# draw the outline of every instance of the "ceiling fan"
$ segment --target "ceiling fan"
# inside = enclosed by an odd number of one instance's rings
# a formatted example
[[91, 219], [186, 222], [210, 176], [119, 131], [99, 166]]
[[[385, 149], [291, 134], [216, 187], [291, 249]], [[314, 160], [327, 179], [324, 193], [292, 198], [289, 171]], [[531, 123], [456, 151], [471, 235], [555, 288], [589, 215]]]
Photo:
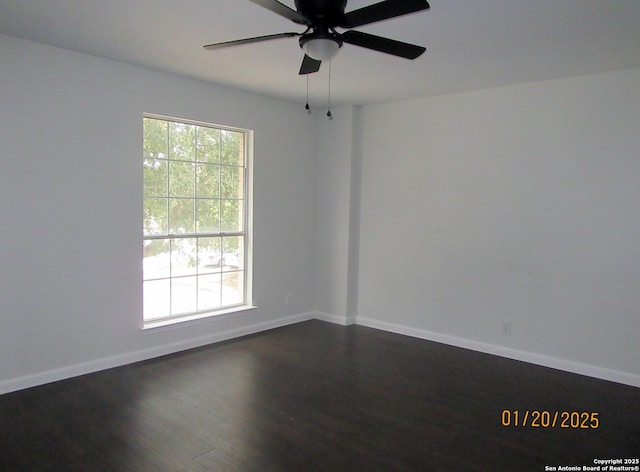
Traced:
[[[426, 51], [424, 47], [358, 31], [351, 29], [358, 27], [431, 8], [426, 0], [386, 0], [345, 13], [348, 0], [295, 0], [296, 11], [276, 0], [249, 0], [254, 3], [297, 24], [305, 26], [306, 30], [302, 32], [287, 32], [216, 43], [205, 45], [205, 49], [210, 50], [289, 37], [299, 37], [299, 43], [305, 54], [299, 71], [300, 75], [318, 72], [323, 61], [329, 60], [335, 56], [344, 43], [350, 44], [408, 59], [415, 59]], [[347, 29], [342, 33], [337, 32], [336, 28]]]

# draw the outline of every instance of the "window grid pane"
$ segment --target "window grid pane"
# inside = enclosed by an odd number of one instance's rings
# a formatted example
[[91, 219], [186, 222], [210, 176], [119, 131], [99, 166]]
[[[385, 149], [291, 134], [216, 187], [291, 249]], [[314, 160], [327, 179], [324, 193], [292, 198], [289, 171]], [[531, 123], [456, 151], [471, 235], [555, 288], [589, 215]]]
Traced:
[[245, 179], [245, 132], [157, 118], [143, 117], [144, 143], [143, 149], [144, 187], [144, 310], [143, 317], [145, 322], [187, 316], [246, 304], [246, 288]]

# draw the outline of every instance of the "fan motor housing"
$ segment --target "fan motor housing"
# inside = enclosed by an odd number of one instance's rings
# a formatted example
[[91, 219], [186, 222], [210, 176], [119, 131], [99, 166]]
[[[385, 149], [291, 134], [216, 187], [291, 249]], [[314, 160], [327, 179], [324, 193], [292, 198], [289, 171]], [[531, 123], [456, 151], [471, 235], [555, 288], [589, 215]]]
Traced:
[[297, 11], [311, 21], [312, 25], [330, 27], [336, 26], [344, 15], [344, 12], [347, 5], [347, 0], [295, 0], [295, 4]]

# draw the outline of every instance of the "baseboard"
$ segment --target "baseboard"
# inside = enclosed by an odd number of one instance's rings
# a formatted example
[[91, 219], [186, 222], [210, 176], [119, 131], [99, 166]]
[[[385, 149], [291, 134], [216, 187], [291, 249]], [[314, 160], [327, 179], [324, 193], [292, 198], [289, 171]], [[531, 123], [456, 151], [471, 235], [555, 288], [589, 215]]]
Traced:
[[637, 387], [640, 387], [640, 376], [614, 370], [517, 350], [414, 328], [362, 317], [357, 318], [320, 312], [308, 312], [254, 324], [152, 348], [100, 359], [0, 382], [0, 395], [11, 392], [133, 363], [235, 338], [313, 319], [346, 326], [356, 324], [427, 340], [464, 348], [578, 374]]
[[346, 326], [351, 325], [355, 323], [355, 318], [344, 315], [339, 315], [322, 312], [314, 312], [314, 318], [323, 321], [341, 325]]
[[304, 313], [280, 318], [265, 322], [253, 324], [239, 328], [223, 331], [178, 342], [147, 349], [73, 365], [0, 382], [0, 394], [7, 393], [74, 377], [129, 364], [219, 342], [309, 320], [315, 318], [315, 313]]
[[480, 342], [429, 331], [358, 316], [356, 324], [404, 335], [463, 348], [516, 360], [573, 373], [636, 387], [640, 387], [640, 376], [633, 374], [547, 356]]

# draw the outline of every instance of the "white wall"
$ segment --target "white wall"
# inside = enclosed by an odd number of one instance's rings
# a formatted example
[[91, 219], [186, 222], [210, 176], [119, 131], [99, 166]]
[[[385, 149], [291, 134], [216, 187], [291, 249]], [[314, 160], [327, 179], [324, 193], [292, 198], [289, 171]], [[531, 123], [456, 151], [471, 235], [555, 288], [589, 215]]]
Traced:
[[[315, 227], [315, 180], [316, 118], [306, 116], [301, 106], [16, 39], [0, 35], [0, 319], [0, 392], [7, 391], [201, 344], [309, 317], [313, 306]], [[254, 301], [258, 308], [243, 314], [142, 332], [141, 323], [142, 114], [148, 112], [251, 129], [255, 131]], [[285, 306], [285, 295], [292, 294], [292, 304]]]
[[[640, 130], [640, 69], [623, 71], [363, 107], [361, 227], [358, 323], [426, 337], [640, 385]], [[503, 322], [511, 322], [511, 336], [502, 334]]]
[[344, 106], [333, 110], [333, 117], [330, 121], [325, 116], [321, 116], [318, 123], [318, 143], [315, 175], [317, 183], [316, 209], [316, 275], [315, 300], [316, 317], [341, 324], [353, 324], [356, 312], [357, 280], [357, 245], [358, 229], [360, 158], [360, 108]]

